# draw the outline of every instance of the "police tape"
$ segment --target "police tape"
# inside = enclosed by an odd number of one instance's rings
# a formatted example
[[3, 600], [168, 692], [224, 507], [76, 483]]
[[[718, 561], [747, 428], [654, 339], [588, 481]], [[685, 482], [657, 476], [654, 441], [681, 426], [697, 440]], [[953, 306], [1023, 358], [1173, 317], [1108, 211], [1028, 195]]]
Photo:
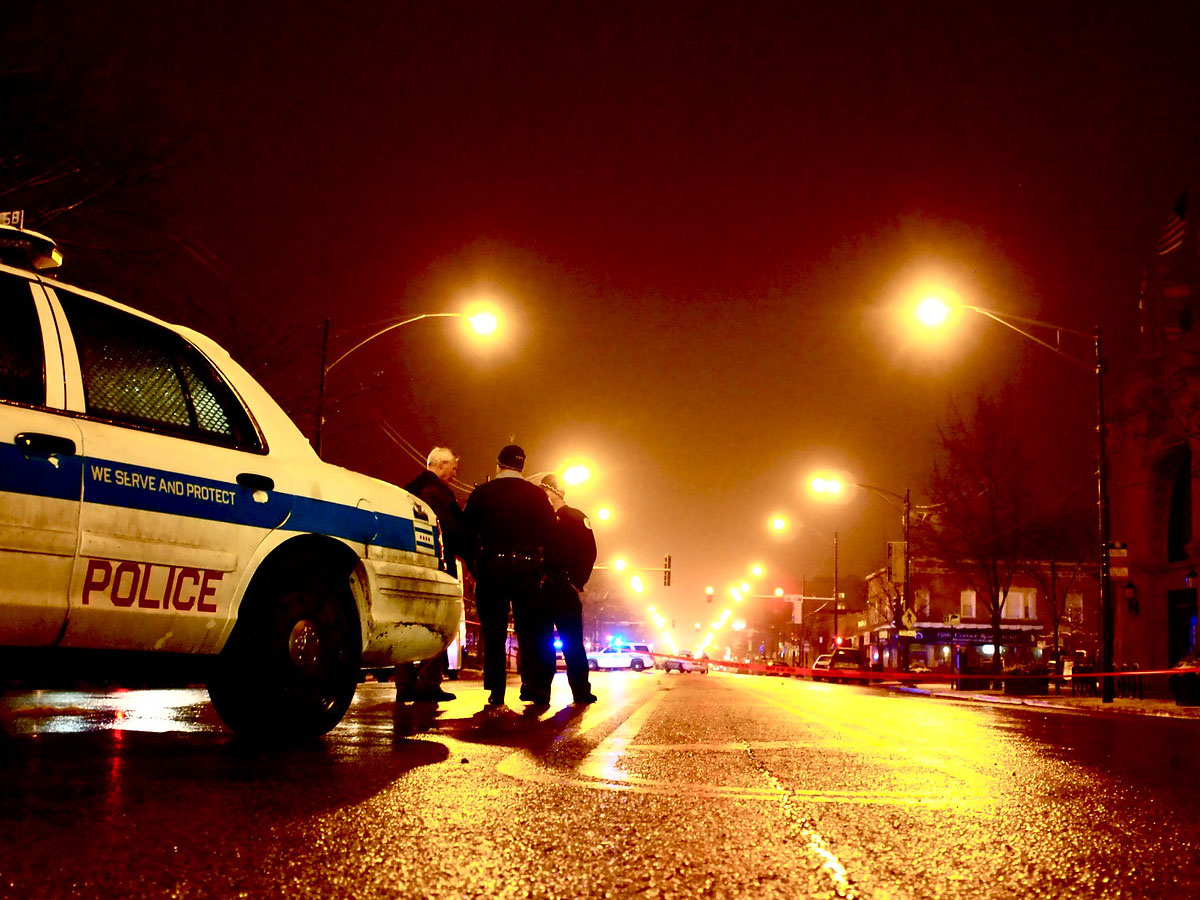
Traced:
[[1052, 672], [1041, 673], [993, 672], [974, 671], [957, 673], [941, 672], [927, 672], [917, 673], [893, 670], [829, 668], [815, 668], [790, 665], [778, 660], [766, 663], [732, 660], [717, 660], [651, 652], [647, 654], [657, 661], [675, 661], [692, 665], [702, 664], [711, 669], [730, 670], [740, 673], [779, 676], [810, 677], [816, 680], [848, 680], [868, 682], [943, 682], [1013, 680], [1047, 680], [1068, 685], [1074, 678], [1082, 682], [1091, 679], [1193, 674], [1200, 674], [1200, 666], [1178, 668], [1103, 672], [1077, 671], [1067, 674]]

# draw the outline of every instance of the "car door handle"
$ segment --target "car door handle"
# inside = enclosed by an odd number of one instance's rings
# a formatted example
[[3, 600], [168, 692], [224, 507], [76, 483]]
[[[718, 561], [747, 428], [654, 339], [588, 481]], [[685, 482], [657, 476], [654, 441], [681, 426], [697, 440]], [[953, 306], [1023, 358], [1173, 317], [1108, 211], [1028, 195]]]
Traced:
[[274, 481], [270, 477], [254, 473], [241, 473], [237, 475], [236, 480], [239, 486], [251, 491], [270, 491], [274, 489]]
[[22, 449], [27, 458], [32, 454], [42, 456], [58, 455], [63, 456], [71, 456], [76, 454], [76, 443], [69, 438], [41, 433], [26, 432], [15, 435], [15, 444]]

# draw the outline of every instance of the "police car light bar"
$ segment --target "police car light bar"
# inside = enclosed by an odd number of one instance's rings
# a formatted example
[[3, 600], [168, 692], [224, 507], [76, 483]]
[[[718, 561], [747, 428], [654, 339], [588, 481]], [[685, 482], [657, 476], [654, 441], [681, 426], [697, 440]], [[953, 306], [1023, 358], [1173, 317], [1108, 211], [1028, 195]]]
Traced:
[[61, 267], [63, 257], [56, 244], [51, 238], [38, 233], [0, 224], [0, 262], [22, 269], [38, 271], [44, 271]]

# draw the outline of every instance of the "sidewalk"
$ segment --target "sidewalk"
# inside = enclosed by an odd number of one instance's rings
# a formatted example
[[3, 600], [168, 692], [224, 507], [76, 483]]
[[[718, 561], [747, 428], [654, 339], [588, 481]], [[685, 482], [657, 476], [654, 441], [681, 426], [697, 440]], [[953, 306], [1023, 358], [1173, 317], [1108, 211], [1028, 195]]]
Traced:
[[948, 699], [1018, 706], [1049, 708], [1083, 714], [1156, 716], [1200, 720], [1200, 706], [1177, 706], [1173, 698], [1151, 698], [1141, 699], [1115, 698], [1112, 703], [1103, 703], [1098, 696], [1074, 696], [1068, 691], [1035, 696], [1006, 694], [1002, 691], [988, 690], [958, 691], [946, 683], [923, 683], [910, 685], [891, 683], [882, 685], [890, 691]]

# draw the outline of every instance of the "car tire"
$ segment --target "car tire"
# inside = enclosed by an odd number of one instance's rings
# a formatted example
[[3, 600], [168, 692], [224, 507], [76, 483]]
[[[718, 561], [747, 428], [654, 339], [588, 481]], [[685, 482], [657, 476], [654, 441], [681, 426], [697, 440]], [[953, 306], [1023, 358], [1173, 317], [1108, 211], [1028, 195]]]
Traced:
[[636, 672], [640, 672], [644, 670], [645, 666], [642, 660], [636, 658], [631, 661], [630, 666], [631, 670]]
[[589, 670], [594, 672], [599, 670], [599, 666], [597, 660], [588, 660], [587, 665]]
[[208, 686], [211, 701], [222, 720], [237, 733], [261, 737], [305, 738], [322, 735], [338, 724], [352, 701], [358, 682], [361, 641], [348, 585], [332, 572], [311, 572], [296, 567], [275, 571], [245, 597], [236, 627], [221, 654]]

